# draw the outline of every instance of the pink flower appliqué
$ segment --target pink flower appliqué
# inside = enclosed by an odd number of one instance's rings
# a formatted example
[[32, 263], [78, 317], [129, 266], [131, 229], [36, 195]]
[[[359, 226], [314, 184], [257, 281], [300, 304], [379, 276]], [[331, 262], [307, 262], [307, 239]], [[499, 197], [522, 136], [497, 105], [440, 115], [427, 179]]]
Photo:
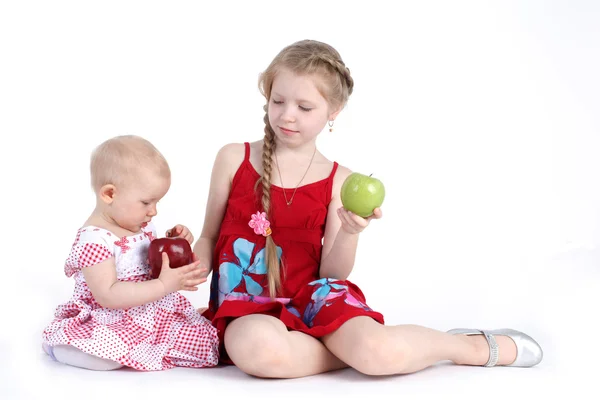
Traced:
[[269, 236], [272, 232], [270, 226], [270, 222], [266, 218], [266, 213], [257, 211], [257, 213], [252, 215], [250, 220], [248, 224], [253, 229], [255, 233], [265, 236]]

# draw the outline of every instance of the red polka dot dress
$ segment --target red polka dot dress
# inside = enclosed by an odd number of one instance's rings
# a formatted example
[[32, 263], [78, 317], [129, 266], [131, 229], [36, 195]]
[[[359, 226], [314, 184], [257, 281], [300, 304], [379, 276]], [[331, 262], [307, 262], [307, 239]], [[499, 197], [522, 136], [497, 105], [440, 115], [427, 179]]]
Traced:
[[178, 292], [172, 293], [155, 302], [126, 309], [111, 309], [102, 307], [93, 297], [85, 281], [82, 269], [99, 263], [110, 257], [115, 257], [117, 277], [119, 281], [139, 282], [151, 279], [147, 257], [148, 245], [157, 235], [152, 225], [148, 225], [138, 234], [119, 238], [106, 230], [91, 226], [80, 228], [64, 267], [65, 274], [75, 280], [74, 292], [70, 300], [56, 308], [54, 319], [43, 332], [44, 346], [71, 345], [88, 354], [115, 361], [123, 365], [139, 370], [149, 371], [170, 369], [176, 366], [201, 368], [218, 364], [218, 337], [215, 329], [207, 319], [200, 315], [188, 300]]

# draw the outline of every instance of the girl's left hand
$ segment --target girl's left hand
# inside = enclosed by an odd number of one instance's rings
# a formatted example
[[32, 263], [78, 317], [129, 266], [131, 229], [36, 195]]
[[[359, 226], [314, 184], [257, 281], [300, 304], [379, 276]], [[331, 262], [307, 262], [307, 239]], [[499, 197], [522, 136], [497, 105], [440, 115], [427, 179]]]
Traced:
[[382, 216], [382, 212], [380, 208], [375, 208], [373, 213], [370, 217], [363, 218], [347, 210], [342, 207], [340, 207], [337, 212], [342, 224], [342, 229], [346, 232], [352, 234], [356, 234], [361, 232], [368, 226], [369, 222], [373, 219], [380, 219]]
[[193, 243], [194, 239], [193, 235], [192, 234], [189, 229], [185, 226], [180, 224], [177, 224], [176, 226], [166, 231], [166, 236], [169, 237], [181, 237], [185, 239], [191, 244]]

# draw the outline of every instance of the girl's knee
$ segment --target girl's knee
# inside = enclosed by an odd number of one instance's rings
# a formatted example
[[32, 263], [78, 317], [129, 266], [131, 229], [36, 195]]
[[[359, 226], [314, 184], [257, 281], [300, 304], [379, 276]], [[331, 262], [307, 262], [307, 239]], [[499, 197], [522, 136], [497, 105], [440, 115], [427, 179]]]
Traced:
[[[229, 324], [225, 332], [224, 339], [225, 348], [229, 357], [235, 365], [247, 374], [262, 377], [281, 377], [292, 363], [291, 356], [291, 351], [287, 337], [288, 333], [284, 326], [277, 326], [282, 323], [278, 320], [272, 321], [264, 316], [248, 316], [237, 319]], [[253, 317], [264, 317], [262, 318], [251, 318]]]
[[350, 365], [361, 373], [368, 375], [388, 375], [392, 369], [398, 373], [402, 373], [403, 366], [408, 366], [409, 350], [403, 343], [393, 338], [389, 335], [384, 334], [380, 335], [364, 336], [360, 338], [356, 344], [356, 350], [351, 350], [354, 354]]

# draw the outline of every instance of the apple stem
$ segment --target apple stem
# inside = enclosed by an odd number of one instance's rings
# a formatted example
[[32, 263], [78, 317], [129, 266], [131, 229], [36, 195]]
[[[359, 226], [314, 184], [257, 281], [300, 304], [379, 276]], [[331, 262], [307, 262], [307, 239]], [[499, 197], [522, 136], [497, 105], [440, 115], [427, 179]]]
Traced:
[[372, 176], [372, 172], [369, 176], [370, 178]]

